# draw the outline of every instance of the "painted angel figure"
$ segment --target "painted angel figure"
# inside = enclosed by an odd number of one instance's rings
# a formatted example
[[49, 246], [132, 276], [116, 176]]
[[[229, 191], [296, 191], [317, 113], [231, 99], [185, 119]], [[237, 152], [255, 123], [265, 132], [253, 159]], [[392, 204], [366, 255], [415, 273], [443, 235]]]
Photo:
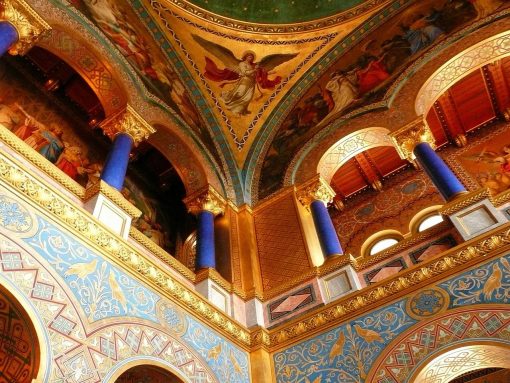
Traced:
[[228, 48], [204, 39], [196, 35], [192, 35], [194, 39], [207, 51], [211, 53], [223, 62], [225, 69], [219, 69], [214, 62], [206, 56], [205, 58], [206, 62], [204, 76], [212, 81], [221, 82], [220, 87], [230, 84], [232, 85], [229, 89], [222, 92], [221, 97], [227, 109], [238, 116], [249, 114], [248, 107], [254, 96], [257, 89], [262, 96], [262, 89], [272, 89], [281, 82], [281, 76], [277, 76], [272, 79], [268, 76], [274, 73], [273, 69], [297, 56], [297, 54], [274, 54], [263, 57], [259, 62], [255, 62], [256, 56], [253, 51], [245, 51], [239, 60]]

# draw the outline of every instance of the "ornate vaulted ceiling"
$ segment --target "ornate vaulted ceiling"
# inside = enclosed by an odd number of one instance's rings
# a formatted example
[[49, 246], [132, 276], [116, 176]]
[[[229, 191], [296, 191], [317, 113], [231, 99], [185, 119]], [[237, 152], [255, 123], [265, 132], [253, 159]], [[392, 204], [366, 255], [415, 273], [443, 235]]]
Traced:
[[[176, 117], [202, 149], [213, 159], [235, 191], [238, 203], [260, 200], [282, 188], [286, 170], [304, 144], [316, 139], [322, 131], [343, 119], [363, 114], [368, 110], [386, 106], [400, 75], [419, 58], [423, 57], [433, 46], [492, 12], [500, 11], [508, 5], [502, 1], [492, 1], [487, 14], [474, 2], [461, 0], [337, 1], [236, 1], [228, 2], [196, 0], [190, 3], [173, 0], [74, 0], [72, 4], [98, 26], [130, 63], [134, 70], [144, 81], [149, 91], [176, 112]], [[350, 166], [370, 186], [376, 177], [383, 178], [404, 165], [383, 150], [374, 150], [351, 161]], [[365, 186], [354, 183], [341, 194], [350, 195]]]

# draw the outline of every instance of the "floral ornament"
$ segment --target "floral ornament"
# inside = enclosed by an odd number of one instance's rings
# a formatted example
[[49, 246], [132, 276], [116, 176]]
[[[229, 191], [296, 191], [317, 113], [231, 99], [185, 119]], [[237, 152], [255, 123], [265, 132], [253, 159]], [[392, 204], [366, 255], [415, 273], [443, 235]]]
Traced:
[[18, 203], [4, 196], [0, 196], [0, 225], [12, 231], [21, 232], [25, 232], [29, 230], [32, 226], [32, 221], [28, 212]]
[[437, 288], [432, 288], [421, 291], [411, 298], [408, 302], [408, 311], [411, 316], [417, 319], [429, 318], [445, 310], [449, 304], [449, 299], [448, 295], [444, 290]]

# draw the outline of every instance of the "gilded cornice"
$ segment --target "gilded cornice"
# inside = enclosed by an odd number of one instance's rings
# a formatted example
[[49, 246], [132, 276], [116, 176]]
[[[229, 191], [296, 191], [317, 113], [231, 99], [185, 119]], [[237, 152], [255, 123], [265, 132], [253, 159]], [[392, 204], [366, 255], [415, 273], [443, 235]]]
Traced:
[[450, 222], [444, 220], [442, 223], [438, 224], [423, 232], [417, 233], [410, 237], [402, 240], [388, 249], [373, 255], [362, 256], [355, 259], [353, 265], [356, 271], [360, 271], [376, 264], [383, 260], [391, 258], [397, 254], [418, 244], [427, 240], [431, 240], [437, 237], [440, 233], [446, 233], [453, 228]]
[[210, 304], [202, 297], [182, 284], [171, 275], [169, 271], [161, 269], [158, 265], [139, 252], [122, 238], [114, 234], [87, 212], [68, 199], [52, 186], [47, 186], [43, 180], [23, 169], [22, 165], [6, 157], [5, 153], [0, 153], [0, 180], [5, 184], [14, 189], [29, 203], [35, 204], [91, 247], [100, 251], [103, 256], [127, 270], [140, 280], [189, 311], [193, 315], [212, 326], [241, 347], [249, 348], [251, 340], [250, 332], [241, 325]]
[[484, 259], [510, 249], [510, 222], [475, 240], [471, 240], [456, 248], [449, 250], [441, 257], [420, 264], [404, 271], [389, 279], [367, 287], [357, 292], [352, 293], [340, 300], [318, 309], [305, 316], [274, 329], [270, 330], [269, 339], [265, 339], [265, 346], [275, 351], [306, 338], [335, 326], [361, 313], [375, 309], [385, 303], [418, 289], [421, 285], [445, 278], [453, 274], [461, 268], [476, 264], [479, 260]]
[[[269, 24], [253, 23], [236, 20], [216, 14], [201, 8], [185, 0], [167, 0], [162, 3], [169, 3], [192, 15], [214, 24], [224, 27], [244, 32], [268, 34], [291, 34], [299, 32], [307, 32], [336, 26], [361, 16], [366, 13], [370, 12], [381, 5], [390, 2], [387, 0], [373, 0], [365, 1], [361, 4], [338, 14], [320, 19], [301, 23], [283, 24]], [[160, 7], [162, 2], [157, 0], [147, 0], [152, 7]]]
[[320, 176], [316, 176], [309, 181], [297, 187], [297, 197], [299, 201], [305, 208], [309, 209], [312, 202], [316, 200], [322, 201], [326, 204], [331, 203], [333, 199], [336, 194], [329, 184]]
[[484, 199], [492, 199], [488, 188], [482, 188], [471, 192], [462, 194], [458, 196], [451, 201], [447, 203], [438, 211], [440, 214], [448, 216], [453, 214]]
[[50, 25], [43, 19], [23, 0], [2, 0], [0, 4], [3, 9], [2, 12], [2, 19], [6, 20], [14, 26], [18, 34], [18, 41], [9, 48], [9, 53], [13, 55], [24, 55], [33, 47], [42, 34], [51, 30]]
[[412, 162], [415, 160], [415, 156], [413, 152], [415, 146], [422, 142], [427, 142], [435, 150], [435, 142], [434, 137], [428, 125], [422, 115], [415, 120], [407, 124], [401, 128], [390, 133], [389, 134], [397, 151], [401, 158]]
[[101, 125], [105, 133], [112, 139], [119, 133], [124, 133], [129, 135], [133, 139], [134, 145], [136, 145], [145, 140], [156, 131], [153, 127], [149, 124], [128, 104], [125, 111], [105, 120]]
[[225, 210], [226, 204], [225, 200], [211, 185], [207, 185], [207, 186], [201, 189], [187, 197], [183, 200], [188, 209], [189, 212], [196, 215], [203, 211], [207, 211], [213, 213], [214, 215], [223, 214]]
[[130, 230], [129, 235], [132, 239], [144, 247], [150, 252], [156, 256], [184, 277], [193, 283], [195, 280], [195, 274], [175, 258], [164, 250], [151, 240], [148, 237], [132, 226], [131, 226]]
[[141, 216], [142, 212], [128, 201], [124, 197], [118, 190], [112, 187], [105, 182], [101, 180], [89, 188], [85, 190], [84, 201], [87, 201], [99, 193], [101, 193], [108, 198], [123, 210], [134, 219], [135, 219]]

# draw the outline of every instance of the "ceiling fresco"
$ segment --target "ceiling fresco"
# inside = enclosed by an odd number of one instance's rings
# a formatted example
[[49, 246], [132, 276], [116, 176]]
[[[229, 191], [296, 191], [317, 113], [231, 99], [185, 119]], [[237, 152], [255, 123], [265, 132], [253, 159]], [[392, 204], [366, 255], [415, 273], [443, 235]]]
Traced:
[[277, 191], [281, 186], [285, 170], [298, 149], [324, 127], [345, 115], [351, 116], [363, 111], [366, 106], [382, 100], [387, 89], [405, 68], [422, 55], [434, 44], [440, 41], [453, 32], [502, 6], [504, 2], [491, 2], [491, 9], [482, 11], [469, 1], [460, 1], [429, 0], [414, 3], [388, 21], [375, 32], [369, 34], [324, 73], [320, 79], [309, 88], [297, 104], [286, 115], [271, 143], [262, 165], [258, 198], [262, 199]]
[[174, 0], [72, 0], [73, 5], [99, 27], [125, 57], [153, 94], [174, 110], [204, 152], [211, 154], [226, 175], [227, 183], [235, 192], [238, 203], [255, 203], [277, 192], [282, 186], [286, 170], [298, 151], [317, 134], [343, 118], [359, 115], [384, 100], [387, 91], [406, 68], [448, 36], [499, 9], [510, 6], [507, 1], [433, 0], [356, 1], [323, 0], [267, 1], [236, 0], [232, 2], [196, 0], [190, 2]]

